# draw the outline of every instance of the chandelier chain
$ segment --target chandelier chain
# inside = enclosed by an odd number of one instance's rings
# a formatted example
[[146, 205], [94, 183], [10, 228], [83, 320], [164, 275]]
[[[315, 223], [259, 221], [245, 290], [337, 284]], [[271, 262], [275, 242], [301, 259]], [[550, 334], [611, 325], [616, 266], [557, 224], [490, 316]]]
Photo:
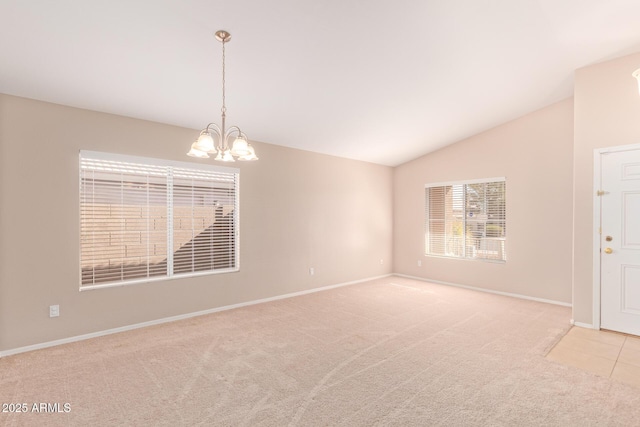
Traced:
[[226, 104], [225, 83], [226, 83], [225, 78], [225, 40], [223, 40], [222, 43], [222, 110], [221, 108], [223, 116], [226, 112]]

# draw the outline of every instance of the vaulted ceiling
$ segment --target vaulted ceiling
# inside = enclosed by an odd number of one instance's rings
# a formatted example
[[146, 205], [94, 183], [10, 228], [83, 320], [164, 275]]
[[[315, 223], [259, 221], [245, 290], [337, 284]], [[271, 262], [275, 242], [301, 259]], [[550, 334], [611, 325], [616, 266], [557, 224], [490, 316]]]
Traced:
[[[198, 129], [212, 121], [220, 123], [221, 91], [221, 44], [214, 39], [214, 31], [224, 28], [233, 35], [227, 47], [227, 123], [240, 126], [249, 139], [388, 165], [402, 163], [573, 95], [573, 70], [640, 50], [640, 2], [636, 0], [275, 0], [127, 0], [0, 0], [0, 92], [8, 94]], [[192, 141], [175, 141], [187, 149]]]

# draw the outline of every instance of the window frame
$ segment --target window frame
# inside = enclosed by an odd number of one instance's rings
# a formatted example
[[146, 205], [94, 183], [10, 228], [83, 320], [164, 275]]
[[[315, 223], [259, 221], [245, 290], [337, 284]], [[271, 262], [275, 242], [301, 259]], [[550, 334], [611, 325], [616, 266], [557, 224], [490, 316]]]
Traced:
[[[240, 169], [220, 166], [128, 155], [85, 150], [80, 150], [78, 156], [78, 219], [79, 233], [78, 237], [79, 261], [79, 290], [82, 291], [132, 285], [142, 283], [146, 283], [236, 272], [240, 271]], [[232, 216], [233, 244], [232, 248], [233, 256], [233, 267], [228, 268], [175, 273], [173, 269], [173, 255], [175, 251], [173, 247], [174, 234], [173, 219], [175, 215], [173, 211], [174, 205], [173, 201], [174, 177], [171, 173], [165, 174], [166, 186], [166, 210], [167, 224], [166, 228], [167, 262], [166, 274], [162, 275], [120, 280], [111, 282], [89, 284], [83, 285], [82, 264], [83, 253], [82, 246], [83, 231], [82, 224], [82, 196], [83, 168], [82, 163], [83, 159], [90, 159], [104, 161], [130, 163], [170, 169], [189, 170], [197, 174], [199, 171], [233, 176], [233, 205]]]
[[[506, 202], [507, 192], [506, 177], [495, 177], [488, 178], [430, 183], [424, 185], [424, 238], [423, 245], [424, 255], [428, 257], [485, 262], [503, 264], [507, 262], [507, 235], [506, 231], [507, 223], [507, 200]], [[504, 199], [504, 235], [502, 245], [502, 258], [493, 258], [473, 256], [463, 256], [459, 255], [434, 253], [430, 252], [430, 221], [431, 223], [430, 210], [429, 189], [439, 187], [444, 187], [458, 185], [488, 184], [502, 182], [504, 183], [504, 191], [503, 195]], [[466, 218], [466, 208], [467, 200], [466, 198], [461, 202], [465, 207], [465, 213], [464, 218]], [[467, 231], [465, 226], [463, 238], [466, 242], [467, 237]], [[466, 254], [466, 243], [464, 253]], [[487, 225], [485, 220], [485, 227]]]

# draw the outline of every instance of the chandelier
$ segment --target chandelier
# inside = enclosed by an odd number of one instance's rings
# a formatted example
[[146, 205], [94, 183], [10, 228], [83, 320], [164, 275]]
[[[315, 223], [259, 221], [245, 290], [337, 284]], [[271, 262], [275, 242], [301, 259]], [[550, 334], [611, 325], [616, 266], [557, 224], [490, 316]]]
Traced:
[[[215, 160], [226, 162], [232, 162], [236, 160], [249, 161], [258, 160], [253, 147], [248, 143], [247, 136], [236, 126], [232, 126], [227, 130], [225, 127], [226, 116], [225, 95], [225, 43], [231, 39], [230, 33], [224, 30], [220, 30], [215, 33], [216, 39], [222, 43], [222, 91], [221, 128], [214, 123], [209, 123], [200, 133], [199, 137], [191, 146], [191, 148], [187, 155], [199, 158], [209, 158], [209, 154], [216, 154]], [[235, 137], [232, 144], [230, 144], [231, 139]]]

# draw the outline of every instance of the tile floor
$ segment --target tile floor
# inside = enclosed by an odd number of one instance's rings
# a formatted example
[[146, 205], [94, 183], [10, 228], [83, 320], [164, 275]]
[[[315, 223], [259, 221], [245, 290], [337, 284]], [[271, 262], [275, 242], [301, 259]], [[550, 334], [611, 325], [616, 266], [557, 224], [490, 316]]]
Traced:
[[598, 375], [614, 379], [640, 388], [640, 337], [631, 336], [614, 332], [593, 330], [579, 327], [572, 327], [570, 330], [546, 356], [550, 360], [592, 372]]

